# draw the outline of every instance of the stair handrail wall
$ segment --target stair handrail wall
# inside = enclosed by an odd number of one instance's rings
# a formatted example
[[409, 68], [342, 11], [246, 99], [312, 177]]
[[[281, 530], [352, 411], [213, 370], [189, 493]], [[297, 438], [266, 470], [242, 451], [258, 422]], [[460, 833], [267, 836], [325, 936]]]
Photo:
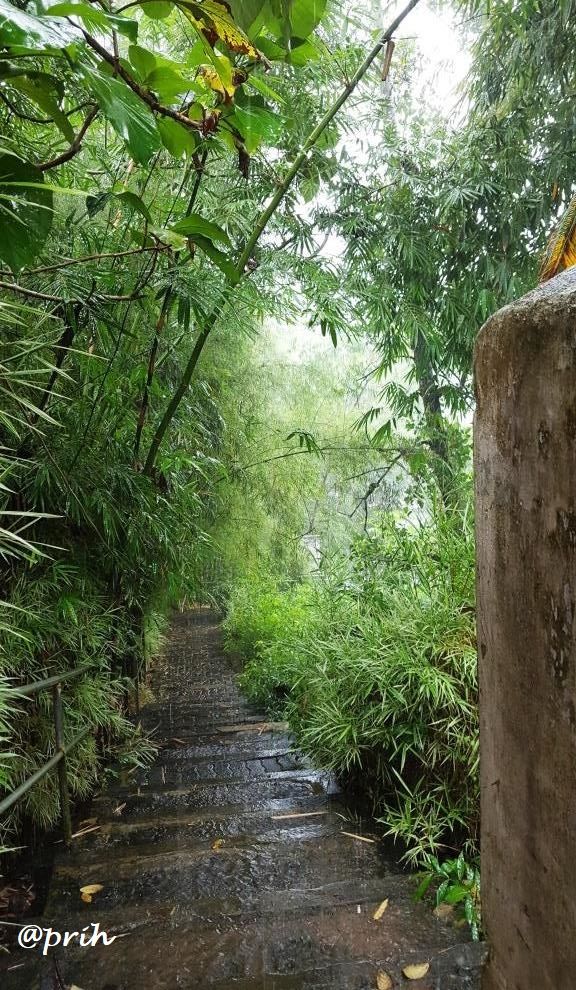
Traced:
[[72, 833], [70, 798], [67, 776], [67, 755], [94, 730], [92, 725], [85, 726], [68, 744], [64, 743], [62, 684], [80, 676], [92, 668], [87, 665], [70, 672], [57, 675], [7, 690], [16, 699], [31, 697], [45, 690], [50, 690], [52, 694], [55, 735], [55, 752], [47, 761], [0, 802], [0, 815], [4, 814], [16, 804], [42, 779], [56, 767], [58, 771], [59, 802], [63, 834], [66, 845], [70, 844]]

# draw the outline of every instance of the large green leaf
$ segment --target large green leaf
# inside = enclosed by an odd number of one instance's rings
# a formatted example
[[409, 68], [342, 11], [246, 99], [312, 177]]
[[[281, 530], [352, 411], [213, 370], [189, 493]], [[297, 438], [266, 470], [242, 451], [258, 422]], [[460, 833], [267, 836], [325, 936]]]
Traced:
[[143, 1], [140, 5], [147, 16], [152, 19], [164, 19], [170, 16], [174, 8], [173, 4], [164, 0], [153, 0], [153, 2], [147, 2]]
[[253, 72], [252, 71], [246, 82], [246, 86], [254, 89], [263, 96], [283, 105], [287, 101], [275, 90], [267, 84], [261, 76]]
[[14, 66], [6, 62], [0, 62], [0, 79], [5, 79], [10, 86], [26, 96], [44, 111], [55, 123], [69, 142], [74, 140], [74, 131], [68, 119], [60, 108], [59, 103], [63, 90], [61, 81], [47, 73], [33, 70], [28, 70], [23, 66]]
[[56, 3], [50, 6], [46, 12], [46, 16], [53, 17], [77, 17], [89, 31], [100, 30], [116, 31], [127, 37], [133, 42], [137, 41], [138, 29], [138, 22], [128, 17], [110, 14], [82, 0], [65, 0], [66, 2]]
[[258, 50], [265, 56], [268, 61], [282, 61], [286, 60], [288, 54], [286, 48], [282, 47], [280, 43], [272, 40], [264, 35], [258, 35], [255, 40]]
[[325, 14], [327, 5], [327, 0], [293, 0], [290, 7], [290, 17], [291, 31], [292, 35], [302, 39], [307, 38], [318, 26]]
[[22, 10], [6, 0], [0, 0], [0, 48], [21, 47], [37, 49], [53, 48], [58, 49], [63, 48], [77, 37], [77, 31], [67, 24], [61, 24], [55, 25], [45, 18], [41, 18]]
[[253, 153], [262, 141], [269, 143], [274, 143], [282, 131], [282, 119], [276, 114], [264, 107], [248, 102], [245, 106], [236, 105], [232, 117], [233, 121], [242, 135], [249, 153]]
[[144, 166], [161, 144], [159, 134], [154, 116], [150, 110], [128, 86], [120, 80], [105, 76], [87, 67], [83, 67], [82, 71], [88, 84], [93, 91], [102, 111], [119, 135], [125, 142], [134, 160]]
[[145, 219], [147, 223], [152, 223], [152, 218], [148, 209], [148, 208], [140, 196], [130, 190], [117, 193], [114, 194], [115, 198], [124, 204], [130, 209], [136, 212]]
[[190, 81], [185, 78], [173, 67], [160, 64], [150, 72], [146, 79], [146, 86], [157, 94], [161, 102], [169, 104], [179, 95], [188, 92], [191, 87]]
[[106, 13], [101, 9], [84, 2], [71, 0], [66, 2], [51, 4], [46, 11], [46, 16], [51, 17], [60, 17], [64, 18], [74, 16], [78, 17], [88, 30], [107, 29], [109, 25], [108, 19]]
[[299, 38], [293, 38], [291, 45], [290, 60], [293, 65], [299, 66], [303, 66], [312, 61], [318, 60], [321, 56], [321, 49], [317, 39], [311, 39], [303, 41]]
[[[266, 18], [266, 27], [277, 37], [277, 42], [285, 48], [298, 46], [312, 35], [326, 13], [327, 0], [274, 0], [270, 0], [271, 16]], [[304, 48], [300, 54], [301, 60], [308, 51]], [[314, 57], [312, 50], [309, 57]]]
[[33, 262], [42, 249], [51, 228], [53, 212], [53, 198], [51, 190], [41, 188], [44, 182], [43, 173], [33, 165], [12, 154], [1, 154], [0, 159], [0, 256], [14, 272]]
[[247, 31], [260, 15], [265, 5], [265, 0], [230, 0], [230, 5], [235, 22], [244, 30]]
[[142, 79], [145, 80], [148, 74], [152, 72], [156, 67], [157, 61], [155, 54], [139, 45], [130, 45], [128, 51], [128, 55], [130, 63]]
[[185, 154], [189, 156], [193, 153], [199, 142], [195, 133], [187, 129], [176, 121], [168, 118], [162, 118], [157, 121], [157, 125], [163, 145], [174, 158], [179, 159]]
[[212, 241], [218, 241], [228, 246], [232, 246], [230, 240], [226, 232], [217, 224], [206, 219], [198, 214], [192, 213], [171, 226], [170, 230], [195, 240], [197, 235], [199, 235]]
[[226, 276], [229, 282], [234, 285], [239, 282], [240, 277], [234, 264], [227, 255], [218, 249], [210, 239], [200, 236], [194, 237], [194, 242], [213, 262]]

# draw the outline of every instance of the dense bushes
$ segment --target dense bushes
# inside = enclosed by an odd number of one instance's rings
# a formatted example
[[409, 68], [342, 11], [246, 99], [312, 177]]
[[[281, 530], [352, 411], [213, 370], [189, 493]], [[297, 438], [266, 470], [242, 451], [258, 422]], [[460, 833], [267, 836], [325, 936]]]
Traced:
[[[55, 341], [62, 337], [62, 322], [55, 318], [42, 334], [42, 313], [29, 307], [0, 306], [0, 388], [4, 395], [0, 417], [0, 440], [2, 447], [0, 557], [0, 749], [0, 794], [17, 786], [53, 754], [54, 728], [50, 691], [20, 702], [7, 688], [86, 666], [87, 674], [66, 684], [63, 692], [67, 741], [88, 725], [95, 730], [69, 756], [69, 781], [73, 796], [85, 797], [95, 786], [104, 760], [111, 756], [134, 765], [154, 751], [126, 714], [134, 673], [143, 673], [148, 657], [157, 651], [167, 610], [185, 590], [193, 593], [192, 572], [196, 559], [200, 500], [190, 482], [198, 476], [190, 459], [172, 469], [167, 465], [158, 485], [134, 471], [132, 463], [137, 387], [120, 389], [113, 373], [106, 376], [110, 391], [103, 392], [102, 359], [88, 355], [89, 335], [77, 331], [77, 351], [67, 352], [57, 366]], [[52, 774], [37, 784], [2, 823], [0, 839], [11, 845], [23, 815], [40, 829], [53, 825], [59, 815], [56, 775]], [[97, 338], [103, 355], [115, 361], [118, 376], [129, 367], [131, 356], [104, 332]]]
[[242, 678], [247, 693], [288, 718], [300, 744], [320, 765], [329, 768], [351, 783], [357, 780], [391, 836], [403, 843], [407, 860], [418, 863], [448, 843], [474, 848], [477, 836], [478, 802], [477, 767], [478, 755], [473, 546], [472, 520], [468, 509], [447, 513], [439, 507], [423, 525], [384, 513], [367, 534], [357, 538], [350, 549], [313, 583], [285, 591], [247, 582], [235, 592], [227, 622], [228, 642], [247, 650], [250, 657]]

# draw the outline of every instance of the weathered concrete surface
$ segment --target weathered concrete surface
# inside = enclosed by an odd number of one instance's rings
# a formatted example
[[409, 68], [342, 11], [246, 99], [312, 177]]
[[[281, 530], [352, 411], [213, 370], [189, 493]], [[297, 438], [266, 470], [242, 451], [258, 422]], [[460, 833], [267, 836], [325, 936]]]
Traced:
[[475, 362], [477, 403], [475, 430], [478, 620], [481, 714], [482, 839], [483, 911], [492, 954], [483, 979], [483, 990], [573, 990], [576, 986], [576, 646], [575, 641], [576, 587], [576, 271], [572, 269], [494, 315], [483, 328], [477, 341]]
[[[482, 948], [469, 943], [466, 935], [434, 917], [428, 905], [413, 903], [414, 879], [380, 855], [378, 846], [342, 834], [363, 832], [359, 822], [348, 821], [333, 778], [310, 767], [282, 726], [270, 724], [240, 696], [234, 672], [221, 649], [220, 631], [211, 612], [199, 609], [175, 619], [166, 656], [155, 671], [154, 700], [142, 713], [147, 729], [155, 728], [162, 745], [155, 764], [132, 779], [114, 785], [93, 801], [91, 814], [99, 826], [58, 857], [42, 925], [75, 932], [97, 920], [107, 933], [126, 935], [107, 947], [65, 949], [43, 965], [35, 953], [0, 961], [1, 990], [37, 990], [42, 975], [42, 990], [67, 990], [72, 985], [87, 990], [374, 990], [379, 969], [390, 972], [396, 988], [405, 985], [400, 969], [409, 962], [431, 961], [430, 973], [415, 985], [421, 990], [478, 990]], [[82, 903], [79, 887], [92, 883], [104, 886], [91, 905]], [[373, 921], [374, 909], [387, 897], [389, 908], [380, 922]]]

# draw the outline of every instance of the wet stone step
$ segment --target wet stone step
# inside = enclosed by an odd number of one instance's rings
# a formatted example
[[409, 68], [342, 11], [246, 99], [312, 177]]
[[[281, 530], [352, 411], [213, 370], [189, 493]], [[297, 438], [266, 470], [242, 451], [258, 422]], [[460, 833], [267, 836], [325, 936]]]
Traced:
[[[303, 934], [309, 934], [310, 919], [319, 915], [339, 913], [352, 926], [354, 918], [363, 919], [364, 937], [371, 940], [379, 953], [383, 951], [383, 936], [389, 950], [397, 943], [397, 939], [388, 939], [394, 929], [377, 926], [372, 916], [384, 893], [393, 901], [390, 917], [401, 926], [400, 917], [410, 916], [410, 926], [404, 926], [412, 948], [419, 944], [416, 938], [443, 938], [448, 945], [462, 940], [463, 936], [437, 921], [423, 904], [414, 906], [412, 899], [402, 888], [402, 875], [390, 874], [377, 880], [372, 878], [361, 883], [357, 879], [331, 881], [318, 886], [287, 891], [261, 890], [259, 900], [247, 901], [237, 895], [202, 898], [191, 903], [184, 903], [175, 895], [173, 899], [120, 903], [106, 909], [81, 903], [79, 891], [65, 916], [67, 930], [86, 930], [96, 922], [111, 935], [125, 934], [132, 938], [147, 939], [161, 933], [172, 936], [180, 931], [183, 941], [196, 941], [201, 933], [208, 933], [219, 941], [222, 934], [231, 930], [241, 930], [260, 925], [264, 939], [266, 926], [277, 920], [285, 931], [289, 927]], [[58, 903], [48, 904], [46, 915], [54, 926], [63, 924], [64, 918], [58, 915]]]
[[[133, 858], [135, 849], [142, 867], [147, 858], [156, 856], [160, 846], [163, 854], [180, 853], [184, 851], [191, 855], [209, 853], [217, 842], [217, 848], [224, 848], [228, 851], [254, 848], [258, 846], [281, 845], [313, 839], [318, 841], [341, 831], [341, 823], [336, 817], [329, 821], [290, 828], [264, 830], [260, 832], [238, 830], [231, 832], [229, 823], [216, 822], [202, 830], [184, 826], [173, 830], [169, 836], [166, 829], [149, 828], [142, 836], [142, 830], [135, 830], [142, 841], [129, 843], [121, 841], [111, 832], [103, 837], [100, 845], [76, 855], [71, 854], [70, 862], [85, 871], [89, 867], [91, 871], [101, 866], [100, 872], [111, 864]], [[106, 837], [117, 840], [106, 843]], [[203, 830], [211, 834], [202, 835]], [[145, 841], [146, 833], [150, 841]]]
[[[165, 763], [204, 764], [219, 760], [236, 761], [240, 762], [254, 759], [288, 755], [293, 755], [298, 752], [292, 740], [286, 736], [258, 736], [249, 742], [239, 734], [232, 734], [223, 741], [221, 736], [210, 736], [201, 743], [191, 745], [176, 738], [170, 740], [158, 750], [156, 763]], [[300, 754], [300, 761], [305, 758]]]
[[[364, 889], [365, 875], [377, 876], [378, 862], [372, 847], [336, 833], [323, 838], [303, 839], [296, 843], [290, 842], [280, 848], [277, 844], [264, 844], [243, 848], [223, 846], [216, 851], [211, 849], [164, 851], [158, 848], [154, 855], [143, 860], [136, 853], [114, 861], [112, 871], [106, 861], [83, 872], [85, 884], [102, 884], [104, 888], [98, 895], [98, 907], [103, 912], [117, 904], [128, 904], [153, 899], [175, 899], [184, 905], [207, 897], [219, 897], [224, 891], [227, 898], [237, 896], [246, 906], [260, 902], [262, 880], [265, 876], [269, 891], [300, 894], [331, 883], [336, 875], [341, 880], [357, 882], [359, 891]], [[77, 865], [73, 863], [61, 864], [54, 873], [52, 887], [60, 911], [68, 905], [76, 906], [78, 901]]]
[[174, 701], [159, 700], [146, 706], [143, 712], [148, 718], [152, 718], [156, 715], [164, 716], [168, 715], [174, 717], [185, 715], [190, 711], [219, 712], [223, 710], [234, 709], [252, 714], [258, 713], [265, 719], [265, 713], [260, 707], [249, 702], [236, 691], [232, 695], [228, 696], [222, 691], [214, 701], [209, 703], [196, 697], [194, 691], [189, 691], [189, 697], [184, 701], [180, 700]]
[[162, 761], [154, 766], [138, 774], [137, 782], [140, 787], [170, 786], [212, 780], [250, 781], [263, 777], [273, 777], [277, 774], [290, 771], [293, 776], [303, 769], [309, 775], [310, 769], [303, 757], [297, 754], [280, 753], [266, 757], [257, 757], [250, 760], [223, 761], [196, 763], [181, 762], [177, 764]]
[[187, 743], [202, 745], [217, 744], [226, 745], [236, 740], [250, 741], [251, 746], [253, 740], [275, 739], [278, 732], [287, 729], [285, 723], [266, 722], [261, 719], [231, 723], [220, 723], [217, 727], [209, 726], [197, 731], [191, 731], [185, 730], [177, 736], [173, 733], [164, 735], [156, 733], [155, 740], [160, 747], [175, 748]]
[[[53, 900], [45, 912], [52, 926], [67, 930], [81, 930], [95, 922], [99, 922], [101, 928], [112, 934], [139, 933], [147, 937], [159, 928], [166, 933], [176, 924], [185, 939], [188, 930], [199, 922], [206, 922], [219, 931], [223, 923], [232, 919], [243, 925], [255, 918], [262, 919], [268, 916], [297, 919], [303, 931], [306, 927], [306, 917], [310, 912], [332, 910], [342, 907], [350, 908], [351, 913], [370, 913], [382, 899], [384, 890], [388, 891], [389, 882], [372, 878], [331, 881], [310, 888], [270, 889], [261, 888], [249, 897], [233, 894], [218, 897], [208, 896], [186, 902], [179, 899], [153, 897], [149, 899], [140, 898], [130, 903], [118, 903], [90, 910], [80, 902], [79, 887], [70, 891], [70, 897], [65, 904]], [[412, 901], [407, 901], [405, 908], [406, 917], [412, 914]], [[451, 934], [451, 940], [456, 942], [456, 937]]]
[[250, 805], [255, 810], [269, 799], [309, 797], [336, 793], [337, 788], [334, 782], [319, 775], [312, 775], [306, 771], [299, 775], [293, 772], [280, 774], [272, 778], [268, 776], [259, 780], [257, 788], [250, 782], [231, 782], [205, 781], [188, 787], [171, 789], [158, 787], [138, 793], [117, 788], [93, 800], [94, 813], [102, 820], [115, 820], [118, 809], [122, 804], [121, 816], [124, 821], [137, 817], [149, 817], [154, 814], [178, 814], [187, 809], [191, 811], [223, 805], [238, 804]]
[[[432, 932], [426, 912], [417, 912], [415, 929], [409, 935], [402, 929], [403, 917], [399, 912], [389, 920], [390, 942], [387, 951], [372, 936], [370, 911], [357, 914], [355, 904], [328, 910], [312, 911], [305, 915], [305, 931], [302, 916], [254, 917], [242, 923], [235, 919], [226, 919], [219, 925], [200, 922], [192, 928], [183, 928], [179, 918], [162, 931], [132, 932], [111, 946], [95, 949], [88, 961], [85, 950], [75, 949], [67, 954], [67, 975], [80, 986], [88, 985], [95, 990], [108, 986], [129, 988], [131, 979], [143, 987], [216, 987], [228, 981], [230, 986], [245, 985], [246, 980], [265, 980], [268, 987], [268, 977], [285, 981], [298, 978], [305, 987], [311, 979], [332, 980], [332, 986], [341, 987], [341, 976], [361, 976], [375, 986], [375, 973], [382, 968], [399, 978], [402, 965], [422, 959], [425, 951], [431, 963], [431, 976], [461, 969], [463, 946], [450, 947], [450, 933], [436, 922]], [[150, 982], [161, 958], [161, 982]]]
[[223, 708], [218, 712], [200, 705], [196, 710], [191, 709], [186, 713], [182, 713], [177, 717], [166, 712], [152, 717], [147, 714], [142, 715], [142, 724], [146, 731], [151, 733], [155, 738], [162, 739], [174, 737], [182, 737], [184, 733], [188, 733], [189, 737], [199, 734], [206, 734], [212, 729], [222, 730], [227, 726], [235, 722], [262, 724], [263, 716], [262, 712], [254, 713], [246, 712], [236, 707]]
[[342, 830], [342, 818], [334, 811], [319, 810], [304, 817], [283, 818], [277, 819], [261, 811], [254, 813], [235, 814], [230, 807], [224, 806], [223, 814], [216, 812], [202, 816], [183, 816], [172, 820], [159, 818], [128, 824], [106, 823], [86, 835], [81, 841], [75, 843], [66, 861], [81, 866], [102, 859], [102, 850], [106, 850], [106, 857], [126, 855], [126, 851], [136, 847], [140, 856], [147, 855], [161, 847], [166, 851], [184, 848], [191, 848], [200, 843], [205, 847], [220, 841], [232, 844], [248, 845], [254, 843], [296, 841], [303, 837], [318, 837]]
[[[120, 807], [120, 812], [107, 821], [96, 815], [79, 823], [78, 834], [66, 858], [98, 842], [102, 830], [119, 842], [126, 832], [136, 833], [145, 828], [160, 828], [173, 829], [184, 825], [199, 826], [219, 822], [221, 827], [237, 821], [258, 821], [275, 827], [278, 822], [285, 826], [293, 820], [297, 826], [302, 822], [300, 818], [285, 818], [285, 816], [341, 813], [336, 794], [328, 798], [323, 794], [318, 796], [292, 797], [213, 806], [202, 809], [183, 810], [180, 814], [172, 812], [164, 816], [156, 812], [150, 819], [140, 817], [132, 821], [125, 818], [125, 808]], [[97, 810], [94, 802], [93, 812]]]

